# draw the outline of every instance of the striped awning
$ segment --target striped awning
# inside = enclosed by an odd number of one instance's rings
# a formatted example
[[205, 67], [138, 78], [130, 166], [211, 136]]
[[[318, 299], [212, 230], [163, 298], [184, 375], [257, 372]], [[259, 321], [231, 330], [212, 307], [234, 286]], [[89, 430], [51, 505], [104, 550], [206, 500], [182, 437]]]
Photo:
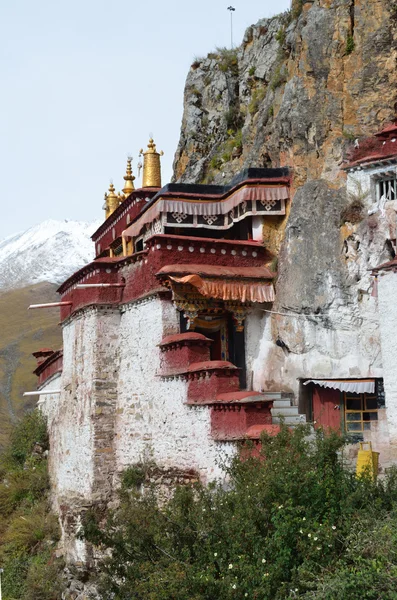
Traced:
[[343, 392], [358, 393], [356, 394], [364, 393], [375, 394], [375, 379], [356, 379], [334, 380], [312, 379], [304, 382], [303, 385], [307, 385], [312, 383], [321, 387], [335, 389]]
[[237, 190], [225, 199], [214, 201], [209, 201], [197, 200], [160, 198], [133, 223], [127, 229], [122, 232], [122, 237], [127, 238], [135, 238], [140, 232], [144, 226], [154, 221], [163, 213], [181, 213], [189, 215], [209, 216], [224, 215], [228, 213], [242, 203], [255, 200], [262, 201], [270, 201], [287, 200], [289, 196], [289, 190], [287, 186], [259, 186], [251, 187], [247, 186]]

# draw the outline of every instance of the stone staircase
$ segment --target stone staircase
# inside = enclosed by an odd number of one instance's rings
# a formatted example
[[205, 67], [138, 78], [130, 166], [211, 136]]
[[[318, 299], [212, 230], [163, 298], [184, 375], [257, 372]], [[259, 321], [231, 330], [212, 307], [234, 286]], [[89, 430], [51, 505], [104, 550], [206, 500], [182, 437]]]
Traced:
[[297, 406], [293, 405], [292, 401], [292, 397], [290, 397], [286, 394], [274, 393], [273, 407], [271, 408], [272, 424], [277, 425], [282, 419], [286, 425], [291, 426], [306, 423], [306, 416], [302, 414], [299, 414]]

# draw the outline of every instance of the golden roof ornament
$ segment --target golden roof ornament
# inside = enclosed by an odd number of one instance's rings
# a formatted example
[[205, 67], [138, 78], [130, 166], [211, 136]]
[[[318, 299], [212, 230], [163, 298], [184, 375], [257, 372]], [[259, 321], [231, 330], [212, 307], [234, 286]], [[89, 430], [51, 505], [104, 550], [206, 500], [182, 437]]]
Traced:
[[142, 148], [139, 153], [144, 156], [142, 188], [151, 187], [161, 188], [161, 165], [160, 158], [165, 153], [161, 152], [157, 152], [156, 145], [151, 137], [145, 153]]
[[132, 161], [132, 157], [128, 157], [127, 160], [127, 164], [126, 173], [123, 178], [125, 181], [125, 185], [122, 191], [124, 195], [124, 199], [126, 199], [134, 190], [135, 189], [134, 184], [135, 177], [132, 172], [132, 168], [131, 165]]
[[106, 200], [108, 216], [109, 216], [116, 210], [119, 205], [119, 199], [115, 192], [114, 186], [112, 181], [109, 186], [109, 190], [107, 194]]

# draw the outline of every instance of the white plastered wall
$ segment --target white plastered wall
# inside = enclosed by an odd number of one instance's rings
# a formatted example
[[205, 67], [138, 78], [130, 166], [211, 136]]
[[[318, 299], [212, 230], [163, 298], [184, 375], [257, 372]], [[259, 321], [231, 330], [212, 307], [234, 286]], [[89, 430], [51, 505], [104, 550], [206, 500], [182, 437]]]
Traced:
[[122, 316], [120, 328], [120, 362], [116, 425], [116, 458], [119, 471], [130, 465], [146, 459], [154, 460], [161, 468], [194, 469], [198, 471], [206, 482], [222, 476], [219, 459], [235, 453], [235, 445], [226, 443], [217, 443], [212, 440], [210, 433], [210, 409], [206, 407], [186, 407], [187, 382], [182, 379], [163, 380], [158, 375], [160, 368], [160, 350], [158, 345], [165, 336], [179, 332], [179, 319], [177, 311], [171, 302], [154, 297], [144, 301], [126, 306]]
[[396, 353], [397, 331], [397, 274], [389, 271], [379, 275], [378, 294], [382, 351], [382, 356], [384, 371], [384, 384], [385, 390], [387, 419], [389, 428], [390, 442], [397, 447], [397, 368]]

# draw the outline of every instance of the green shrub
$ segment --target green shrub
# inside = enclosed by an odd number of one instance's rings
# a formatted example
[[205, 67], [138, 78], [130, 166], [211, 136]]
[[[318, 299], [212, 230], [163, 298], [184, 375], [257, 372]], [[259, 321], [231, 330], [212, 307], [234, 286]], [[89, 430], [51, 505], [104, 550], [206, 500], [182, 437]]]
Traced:
[[243, 116], [237, 104], [235, 104], [230, 106], [230, 107], [224, 114], [224, 120], [227, 130], [236, 131], [242, 126]]
[[286, 29], [283, 25], [278, 31], [276, 35], [276, 39], [281, 47], [282, 46], [283, 46], [286, 40]]
[[48, 448], [48, 438], [46, 420], [44, 416], [37, 410], [27, 414], [13, 430], [11, 434], [11, 439], [10, 444], [5, 454], [4, 458], [10, 458], [20, 465], [24, 464], [27, 458], [31, 453], [36, 443], [40, 444], [44, 451]]
[[[256, 598], [262, 600], [278, 600], [297, 597], [351, 600], [361, 598], [393, 598], [391, 590], [397, 583], [397, 517], [393, 510], [397, 497], [396, 477], [393, 472], [383, 481], [375, 482], [370, 478], [358, 478], [344, 466], [343, 455], [344, 440], [339, 436], [318, 431], [313, 442], [307, 438], [308, 428], [299, 427], [291, 431], [283, 425], [277, 437], [263, 436], [262, 447], [243, 445], [239, 456], [225, 466], [229, 485], [215, 484], [205, 487], [199, 484], [177, 488], [168, 502], [159, 502], [155, 489], [121, 495], [119, 508], [111, 512], [104, 526], [95, 514], [88, 515], [84, 535], [101, 549], [112, 553], [100, 565], [102, 584], [108, 595], [114, 593], [118, 600], [130, 598], [133, 589], [135, 599], [167, 600], [199, 600]], [[326, 581], [333, 584], [334, 595], [327, 592]], [[349, 586], [349, 576], [355, 584]], [[373, 535], [383, 531], [378, 538]]]
[[270, 84], [271, 89], [274, 91], [283, 84], [287, 81], [287, 76], [286, 69], [284, 64], [278, 64], [274, 71]]
[[353, 35], [351, 34], [350, 33], [347, 37], [346, 48], [346, 54], [349, 55], [353, 52], [355, 48], [355, 44]]
[[48, 439], [45, 418], [36, 411], [25, 416], [12, 432], [9, 445], [0, 457], [1, 470], [0, 475], [0, 567], [4, 569], [3, 578], [3, 591], [5, 600], [56, 600], [61, 598], [60, 585], [60, 574], [61, 564], [52, 557], [59, 537], [59, 526], [57, 517], [49, 511], [49, 482], [46, 457], [42, 452], [48, 448]]
[[266, 87], [262, 86], [254, 90], [254, 91], [252, 95], [251, 100], [248, 106], [248, 110], [251, 115], [255, 115], [258, 111], [260, 105], [266, 95]]
[[219, 68], [222, 72], [229, 72], [234, 75], [238, 75], [238, 58], [236, 49], [229, 49], [224, 47], [222, 48], [216, 48], [217, 53]]
[[298, 19], [302, 12], [303, 8], [303, 0], [292, 0], [291, 16], [292, 20], [294, 20]]

